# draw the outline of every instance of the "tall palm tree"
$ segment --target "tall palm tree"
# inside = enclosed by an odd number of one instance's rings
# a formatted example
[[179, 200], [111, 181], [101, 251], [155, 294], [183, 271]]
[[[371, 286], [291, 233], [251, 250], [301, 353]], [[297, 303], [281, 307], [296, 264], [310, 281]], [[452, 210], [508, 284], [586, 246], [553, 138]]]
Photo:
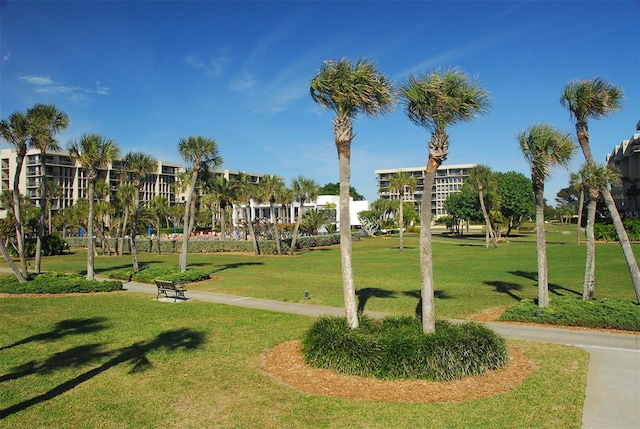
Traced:
[[253, 219], [251, 205], [251, 200], [255, 197], [257, 198], [259, 190], [257, 185], [251, 182], [249, 175], [244, 172], [240, 172], [236, 178], [236, 189], [235, 198], [240, 204], [245, 206], [245, 213], [244, 217], [248, 227], [251, 240], [252, 240], [255, 254], [260, 256], [260, 251], [253, 225]]
[[580, 243], [581, 229], [582, 218], [584, 206], [585, 194], [585, 189], [583, 181], [583, 176], [581, 172], [577, 173], [570, 173], [570, 188], [580, 191], [579, 198], [579, 202], [577, 212], [576, 240], [576, 244], [579, 245]]
[[29, 132], [29, 123], [28, 116], [22, 112], [13, 112], [7, 120], [0, 121], [0, 136], [12, 146], [16, 149], [16, 168], [13, 181], [13, 206], [17, 248], [22, 272], [23, 276], [28, 276], [28, 271], [24, 249], [25, 233], [22, 221], [21, 210], [19, 187], [20, 178], [24, 163], [24, 159], [28, 150]]
[[361, 59], [354, 64], [345, 58], [338, 61], [325, 61], [310, 83], [311, 98], [322, 107], [332, 110], [336, 114], [333, 121], [334, 131], [334, 139], [338, 153], [340, 185], [340, 226], [343, 287], [347, 324], [350, 328], [355, 329], [359, 326], [351, 256], [352, 246], [349, 205], [351, 144], [353, 137], [353, 121], [359, 112], [374, 117], [393, 111], [394, 95], [393, 86], [388, 76], [380, 73], [374, 63]]
[[423, 196], [421, 204], [420, 253], [421, 279], [421, 302], [422, 326], [425, 333], [435, 332], [435, 306], [433, 276], [431, 234], [431, 193], [437, 169], [448, 156], [449, 138], [446, 127], [462, 122], [468, 121], [488, 111], [490, 104], [488, 91], [480, 87], [477, 80], [471, 80], [458, 69], [448, 69], [443, 72], [436, 71], [419, 76], [410, 76], [400, 88], [400, 95], [407, 115], [411, 122], [426, 129], [432, 133], [428, 146], [428, 158], [424, 175]]
[[138, 272], [139, 268], [138, 264], [136, 243], [137, 227], [140, 205], [140, 193], [142, 190], [144, 179], [151, 174], [157, 172], [158, 162], [156, 158], [143, 152], [128, 152], [123, 159], [123, 165], [124, 169], [131, 173], [131, 182], [135, 189], [132, 222], [131, 244], [132, 262], [134, 272]]
[[583, 300], [593, 300], [595, 291], [595, 254], [596, 250], [594, 229], [597, 203], [602, 194], [602, 189], [620, 180], [620, 176], [617, 169], [598, 164], [594, 167], [589, 164], [584, 164], [578, 174], [581, 179], [582, 186], [586, 191], [588, 195], [587, 212], [587, 221], [585, 233], [586, 239], [586, 255], [585, 272], [583, 288]]
[[226, 239], [226, 225], [227, 209], [233, 202], [235, 191], [235, 183], [227, 179], [222, 175], [216, 175], [215, 179], [211, 181], [207, 184], [208, 190], [213, 199], [220, 210], [220, 235], [222, 240]]
[[404, 196], [408, 193], [413, 193], [417, 186], [417, 179], [412, 175], [406, 172], [401, 171], [393, 175], [389, 178], [389, 192], [398, 192], [399, 204], [399, 217], [400, 239], [400, 253], [404, 253], [404, 244], [403, 240], [404, 224], [404, 212], [403, 208], [404, 204]]
[[107, 167], [119, 154], [119, 148], [115, 142], [98, 134], [93, 133], [82, 135], [79, 141], [71, 141], [67, 148], [71, 158], [81, 165], [85, 172], [88, 185], [87, 197], [89, 206], [87, 222], [87, 279], [94, 280], [94, 245], [93, 234], [94, 212], [94, 197], [95, 185], [98, 178], [98, 170]]
[[295, 200], [300, 203], [297, 220], [294, 228], [289, 255], [293, 255], [295, 250], [296, 242], [300, 226], [301, 225], [305, 210], [304, 206], [305, 202], [314, 200], [318, 197], [319, 189], [319, 185], [312, 179], [306, 178], [302, 176], [299, 176], [292, 180], [291, 187]]
[[275, 213], [275, 203], [278, 201], [284, 187], [284, 185], [281, 179], [274, 175], [266, 175], [261, 178], [259, 185], [259, 190], [260, 200], [269, 203], [270, 211], [270, 220], [274, 233], [274, 239], [276, 243], [277, 253], [282, 255], [281, 246], [281, 239], [277, 219]]
[[486, 230], [486, 234], [485, 247], [488, 248], [490, 239], [491, 239], [494, 248], [497, 248], [496, 234], [493, 231], [489, 214], [486, 207], [485, 198], [485, 189], [488, 191], [494, 191], [497, 187], [491, 168], [485, 165], [478, 165], [469, 172], [468, 183], [478, 192], [481, 208], [485, 222]]
[[160, 234], [162, 219], [167, 215], [170, 206], [167, 198], [161, 195], [155, 195], [148, 203], [149, 208], [153, 216], [153, 218], [156, 224], [156, 236], [157, 252], [159, 256], [161, 253]]
[[62, 195], [62, 189], [61, 185], [57, 182], [53, 181], [47, 181], [46, 191], [47, 211], [47, 216], [48, 234], [51, 235], [52, 233], [52, 220], [53, 200], [59, 200]]
[[58, 150], [59, 146], [54, 136], [68, 127], [69, 123], [69, 118], [67, 114], [58, 109], [54, 105], [38, 104], [26, 111], [30, 130], [30, 146], [40, 150], [40, 199], [39, 203], [40, 207], [40, 214], [36, 244], [35, 263], [35, 269], [36, 273], [40, 273], [41, 269], [41, 257], [42, 241], [45, 230], [46, 204], [46, 154], [48, 150]]
[[127, 225], [133, 205], [134, 197], [137, 191], [132, 183], [121, 183], [116, 192], [116, 201], [118, 204], [121, 211], [121, 216], [118, 229], [119, 235], [117, 245], [117, 252], [118, 256], [123, 256], [124, 252], [124, 246], [127, 229]]
[[[622, 108], [623, 90], [618, 86], [610, 83], [599, 77], [591, 79], [580, 79], [569, 82], [563, 90], [560, 102], [563, 107], [567, 108], [571, 116], [575, 121], [575, 126], [578, 142], [588, 164], [595, 168], [596, 162], [590, 149], [588, 126], [588, 118], [598, 119], [606, 117]], [[637, 300], [640, 304], [640, 271], [632, 249], [630, 241], [610, 190], [606, 186], [601, 189], [602, 195], [610, 214], [615, 228], [627, 263]]]
[[556, 166], [567, 167], [575, 151], [575, 145], [569, 134], [561, 132], [551, 125], [545, 124], [537, 124], [531, 126], [517, 137], [521, 151], [530, 166], [536, 207], [536, 235], [538, 270], [538, 288], [539, 292], [538, 303], [539, 307], [548, 307], [549, 303], [548, 278], [544, 218], [544, 180], [550, 176], [550, 170]]
[[195, 204], [194, 195], [196, 187], [198, 183], [198, 179], [205, 171], [219, 167], [223, 164], [223, 158], [220, 156], [217, 142], [213, 139], [200, 136], [191, 136], [183, 139], [179, 142], [178, 150], [183, 159], [187, 162], [191, 164], [190, 171], [190, 176], [186, 191], [186, 196], [183, 237], [183, 243], [179, 259], [180, 271], [185, 272], [187, 268], [187, 263], [188, 245], [195, 218], [194, 208]]

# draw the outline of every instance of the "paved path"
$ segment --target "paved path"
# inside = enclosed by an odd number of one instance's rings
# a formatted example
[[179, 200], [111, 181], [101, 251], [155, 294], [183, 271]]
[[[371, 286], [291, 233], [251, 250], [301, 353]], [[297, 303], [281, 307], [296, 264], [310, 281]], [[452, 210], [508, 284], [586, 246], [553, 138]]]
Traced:
[[[640, 429], [640, 335], [628, 334], [615, 334], [584, 330], [575, 330], [500, 323], [484, 323], [499, 334], [507, 338], [554, 343], [579, 347], [590, 354], [585, 403], [583, 409], [583, 429]], [[192, 291], [187, 291], [187, 298], [229, 305], [315, 317], [323, 315], [344, 315], [344, 309], [303, 303], [292, 303], [215, 293]], [[124, 288], [130, 291], [157, 294], [157, 288], [152, 285], [132, 282], [124, 283]], [[385, 314], [365, 311], [366, 314], [376, 317]]]

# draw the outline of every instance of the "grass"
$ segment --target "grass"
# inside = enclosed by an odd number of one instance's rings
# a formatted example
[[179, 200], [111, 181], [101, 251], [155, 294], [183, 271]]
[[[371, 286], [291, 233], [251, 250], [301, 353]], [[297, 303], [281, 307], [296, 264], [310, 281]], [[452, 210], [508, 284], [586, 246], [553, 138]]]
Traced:
[[586, 378], [587, 354], [579, 349], [548, 344], [508, 341], [509, 346], [518, 348], [535, 360], [536, 371], [520, 386], [510, 392], [461, 404], [395, 403], [344, 399], [304, 394], [283, 385], [261, 371], [261, 352], [287, 340], [300, 339], [313, 322], [312, 318], [193, 301], [177, 304], [158, 302], [147, 295], [130, 292], [115, 292], [107, 294], [37, 298], [0, 298], [1, 325], [0, 334], [0, 427], [5, 428], [175, 428], [209, 427], [224, 428], [288, 427], [293, 428], [402, 428], [419, 427], [442, 428], [580, 428]]
[[[433, 252], [437, 318], [465, 318], [493, 307], [510, 307], [525, 299], [537, 299], [537, 274], [535, 238], [532, 234], [502, 242], [497, 249], [484, 248], [484, 237], [458, 238], [434, 236]], [[210, 271], [214, 279], [189, 285], [189, 289], [224, 293], [293, 302], [305, 302], [304, 292], [309, 291], [311, 304], [343, 307], [339, 246], [303, 251], [294, 257], [256, 256], [249, 254], [189, 254], [189, 268]], [[405, 253], [400, 255], [398, 237], [374, 237], [353, 243], [353, 260], [355, 281], [360, 309], [379, 311], [397, 315], [413, 315], [418, 302], [420, 285], [418, 236], [407, 233], [405, 240]], [[547, 245], [551, 301], [555, 296], [581, 297], [586, 245], [575, 245], [574, 226], [551, 227], [547, 235]], [[596, 263], [596, 298], [619, 298], [635, 300], [635, 295], [621, 248], [617, 243], [597, 244]], [[76, 248], [72, 254], [43, 258], [43, 270], [82, 272], [86, 269], [86, 253]], [[131, 268], [131, 256], [96, 257], [96, 274], [107, 278], [110, 273]], [[138, 255], [142, 267], [149, 269], [178, 266], [178, 255], [160, 255], [143, 253]], [[634, 245], [637, 255], [640, 251], [640, 246]]]

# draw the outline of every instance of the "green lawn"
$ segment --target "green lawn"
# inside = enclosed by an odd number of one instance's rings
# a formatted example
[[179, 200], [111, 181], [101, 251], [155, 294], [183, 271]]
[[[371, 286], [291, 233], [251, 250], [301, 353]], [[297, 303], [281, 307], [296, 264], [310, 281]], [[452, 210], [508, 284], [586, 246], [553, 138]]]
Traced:
[[64, 296], [39, 299], [15, 297], [0, 299], [1, 324], [0, 337], [0, 428], [250, 428], [280, 427], [295, 428], [496, 428], [580, 428], [587, 362], [586, 352], [573, 348], [515, 341], [508, 342], [535, 360], [535, 371], [524, 383], [513, 391], [460, 404], [396, 403], [342, 399], [301, 393], [276, 381], [261, 370], [261, 352], [284, 341], [300, 338], [313, 319], [298, 316], [253, 310], [193, 301], [177, 304], [158, 302], [148, 295], [124, 292], [83, 296]]
[[[523, 298], [537, 298], [537, 267], [534, 235], [507, 239], [497, 249], [485, 248], [483, 237], [463, 238], [434, 237], [433, 251], [437, 317], [464, 318], [488, 308], [513, 305]], [[216, 278], [210, 281], [189, 285], [189, 289], [218, 292], [293, 302], [304, 302], [304, 292], [309, 291], [312, 304], [343, 306], [339, 246], [329, 248], [302, 251], [295, 257], [258, 256], [246, 254], [189, 254], [189, 266], [210, 270]], [[420, 284], [418, 237], [410, 234], [405, 240], [405, 253], [400, 255], [398, 237], [376, 237], [354, 242], [353, 249], [354, 276], [360, 305], [363, 309], [408, 315], [413, 314], [418, 303]], [[581, 296], [585, 258], [585, 245], [576, 245], [573, 227], [551, 227], [547, 235], [547, 248], [551, 296]], [[617, 297], [635, 300], [635, 295], [621, 248], [615, 243], [597, 245], [596, 264], [596, 298]], [[69, 255], [44, 258], [43, 270], [79, 272], [86, 270], [86, 253], [80, 249]], [[131, 267], [131, 257], [96, 257], [96, 274], [106, 277], [113, 270]], [[162, 265], [178, 267], [178, 255], [139, 254], [142, 268]], [[640, 246], [634, 245], [635, 254], [640, 254]]]
[[[399, 404], [335, 398], [304, 394], [283, 385], [261, 371], [261, 352], [277, 344], [300, 337], [313, 320], [305, 317], [238, 308], [193, 301], [177, 304], [157, 302], [147, 295], [124, 292], [119, 293], [41, 298], [0, 298], [0, 428], [58, 427], [63, 428], [176, 428], [199, 427], [246, 428], [280, 427], [303, 428], [341, 427], [524, 428], [580, 428], [588, 354], [576, 348], [512, 341], [508, 344], [524, 351], [534, 362], [535, 372], [516, 390], [485, 399], [456, 404]], [[456, 238], [433, 237], [437, 317], [466, 317], [491, 307], [514, 305], [520, 298], [536, 298], [536, 256], [534, 236], [524, 236], [501, 243], [498, 249], [484, 249], [482, 237]], [[241, 254], [189, 254], [189, 266], [211, 270], [216, 279], [189, 285], [189, 290], [205, 290], [304, 303], [304, 290], [309, 290], [312, 304], [342, 306], [340, 251], [337, 247], [305, 251], [294, 257], [257, 256]], [[410, 235], [405, 240], [406, 252], [399, 254], [397, 237], [377, 237], [354, 242], [353, 260], [360, 305], [365, 309], [413, 315], [419, 292], [418, 238]], [[574, 245], [573, 227], [555, 227], [547, 234], [550, 277], [554, 296], [581, 294], [585, 247]], [[600, 244], [597, 248], [597, 297], [635, 297], [619, 244]], [[86, 267], [86, 253], [78, 248], [70, 254], [43, 259], [43, 270], [82, 272]], [[132, 266], [130, 256], [121, 257], [96, 257], [96, 272], [101, 276]], [[177, 266], [177, 255], [139, 254], [141, 266]]]

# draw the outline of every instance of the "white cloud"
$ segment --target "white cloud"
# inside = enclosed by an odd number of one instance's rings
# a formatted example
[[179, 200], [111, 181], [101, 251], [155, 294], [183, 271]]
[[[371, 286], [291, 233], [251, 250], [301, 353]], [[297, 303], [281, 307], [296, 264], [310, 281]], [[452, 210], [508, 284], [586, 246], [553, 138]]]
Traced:
[[56, 94], [67, 95], [70, 100], [77, 101], [86, 99], [86, 93], [93, 93], [103, 95], [110, 95], [111, 91], [108, 87], [104, 86], [97, 80], [95, 88], [83, 88], [79, 86], [72, 86], [66, 85], [56, 82], [47, 76], [24, 75], [17, 78], [24, 83], [31, 86], [34, 92], [42, 94]]
[[7, 53], [3, 54], [2, 59], [4, 61], [8, 61], [11, 57], [12, 56], [10, 52], [5, 52]]
[[241, 72], [238, 76], [233, 79], [230, 84], [230, 88], [235, 91], [239, 91], [239, 92], [248, 90], [254, 87], [257, 82], [255, 78], [251, 73], [247, 72]]
[[221, 75], [224, 69], [224, 65], [228, 62], [224, 56], [214, 57], [205, 62], [196, 57], [192, 55], [188, 55], [185, 59], [186, 63], [193, 68], [202, 71], [205, 75], [209, 77], [213, 77]]

